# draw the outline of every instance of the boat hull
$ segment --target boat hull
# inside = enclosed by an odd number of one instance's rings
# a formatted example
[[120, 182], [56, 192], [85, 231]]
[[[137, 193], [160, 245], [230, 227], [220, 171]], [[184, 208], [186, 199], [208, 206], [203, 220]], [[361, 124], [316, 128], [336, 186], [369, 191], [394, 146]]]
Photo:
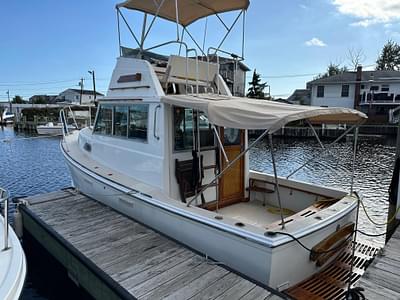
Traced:
[[16, 300], [20, 298], [25, 281], [27, 269], [26, 258], [18, 238], [10, 226], [9, 228], [9, 247], [7, 250], [3, 250], [4, 232], [3, 230], [4, 226], [4, 219], [0, 214], [0, 299], [11, 300]]
[[[55, 126], [51, 127], [47, 126], [37, 126], [37, 133], [40, 135], [46, 135], [57, 136], [61, 136], [63, 135], [63, 131], [62, 126]], [[69, 131], [70, 130], [76, 129], [73, 127], [69, 127]]]
[[[112, 181], [98, 175], [76, 162], [63, 151], [75, 186], [82, 193], [148, 226], [197, 251], [262, 284], [282, 290], [291, 286], [311, 275], [319, 270], [315, 263], [309, 260], [309, 252], [305, 251], [298, 243], [293, 240], [273, 247], [255, 240], [244, 234], [236, 234], [228, 231], [221, 227], [214, 226], [200, 221], [193, 217], [176, 213], [159, 205], [157, 200], [143, 195], [130, 195], [126, 192], [130, 190]], [[326, 226], [301, 237], [301, 242], [311, 248], [326, 237], [336, 230], [338, 225], [342, 226], [352, 221], [354, 217], [354, 209]], [[191, 208], [194, 213], [197, 208]]]

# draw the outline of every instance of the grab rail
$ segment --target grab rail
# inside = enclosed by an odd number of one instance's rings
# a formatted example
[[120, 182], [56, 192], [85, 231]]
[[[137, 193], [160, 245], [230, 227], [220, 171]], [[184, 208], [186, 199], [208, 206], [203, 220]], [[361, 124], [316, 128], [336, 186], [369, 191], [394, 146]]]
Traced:
[[4, 246], [2, 250], [3, 251], [5, 251], [9, 249], [10, 248], [8, 244], [9, 228], [8, 212], [9, 204], [9, 199], [8, 192], [5, 190], [1, 188], [0, 189], [0, 204], [4, 202]]
[[159, 140], [160, 138], [158, 134], [158, 131], [156, 135], [157, 119], [157, 112], [160, 108], [161, 110], [161, 106], [160, 104], [156, 106], [154, 112], [154, 117], [153, 130], [153, 134], [156, 139]]
[[[65, 107], [63, 107], [62, 109], [61, 107], [59, 114], [59, 118], [62, 124], [63, 130], [63, 136], [65, 139], [65, 136], [69, 135], [68, 121], [67, 116], [65, 112]], [[71, 114], [71, 116], [73, 120], [75, 128], [78, 129], [78, 125], [76, 121], [74, 113], [71, 108], [72, 107], [68, 106], [68, 109]], [[89, 113], [90, 115], [90, 110]]]

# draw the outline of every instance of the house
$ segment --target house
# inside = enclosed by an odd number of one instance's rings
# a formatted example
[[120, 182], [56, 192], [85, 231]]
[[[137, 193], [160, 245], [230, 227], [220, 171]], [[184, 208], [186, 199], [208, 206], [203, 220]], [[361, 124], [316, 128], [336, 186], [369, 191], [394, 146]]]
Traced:
[[354, 108], [368, 114], [370, 118], [385, 122], [389, 121], [389, 116], [392, 110], [400, 106], [400, 71], [363, 71], [360, 65], [356, 72], [348, 72], [324, 78], [317, 79], [307, 83], [311, 91], [311, 105], [318, 106], [332, 106]]
[[242, 62], [229, 58], [219, 57], [220, 69], [220, 74], [224, 80], [227, 84], [233, 96], [237, 96], [244, 97], [246, 94], [246, 72], [250, 71], [249, 67], [248, 67]]
[[[65, 102], [73, 104], [88, 104], [93, 102], [94, 100], [94, 94], [92, 90], [88, 90], [74, 89], [66, 89], [66, 90], [60, 93], [57, 97], [57, 102]], [[98, 92], [96, 92], [96, 97], [100, 97], [105, 95]], [[82, 97], [81, 99], [81, 95], [82, 93]]]
[[301, 105], [310, 105], [311, 101], [311, 90], [309, 89], [296, 89], [293, 93], [287, 100], [289, 103]]

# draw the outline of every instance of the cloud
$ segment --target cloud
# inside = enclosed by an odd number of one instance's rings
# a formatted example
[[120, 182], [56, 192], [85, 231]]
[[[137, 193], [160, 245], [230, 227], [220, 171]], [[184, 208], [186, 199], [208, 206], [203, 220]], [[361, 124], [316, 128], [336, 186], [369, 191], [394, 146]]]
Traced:
[[367, 27], [375, 24], [382, 23], [386, 24], [395, 21], [400, 20], [400, 2], [392, 0], [331, 0], [333, 4], [341, 14], [347, 15], [355, 18], [360, 20], [351, 24], [353, 26], [358, 26]]
[[305, 45], [308, 46], [325, 47], [328, 45], [321, 40], [315, 37], [305, 42]]
[[300, 4], [299, 7], [305, 10], [308, 10], [310, 8], [308, 6], [304, 4]]

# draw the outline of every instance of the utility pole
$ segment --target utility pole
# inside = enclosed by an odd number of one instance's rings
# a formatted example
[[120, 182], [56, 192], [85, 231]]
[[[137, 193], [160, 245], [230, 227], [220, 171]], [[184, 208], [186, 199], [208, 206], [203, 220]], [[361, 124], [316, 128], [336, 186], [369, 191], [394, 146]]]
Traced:
[[88, 73], [92, 75], [93, 88], [93, 92], [94, 102], [96, 101], [96, 93], [95, 78], [95, 72], [93, 69], [92, 71], [88, 71]]
[[79, 104], [82, 105], [82, 98], [83, 92], [84, 80], [82, 77], [79, 83], [80, 87], [81, 87], [80, 92], [80, 100]]
[[7, 92], [6, 92], [8, 96], [8, 100], [10, 112], [11, 112], [12, 108], [11, 102], [10, 99], [10, 93], [8, 89]]

